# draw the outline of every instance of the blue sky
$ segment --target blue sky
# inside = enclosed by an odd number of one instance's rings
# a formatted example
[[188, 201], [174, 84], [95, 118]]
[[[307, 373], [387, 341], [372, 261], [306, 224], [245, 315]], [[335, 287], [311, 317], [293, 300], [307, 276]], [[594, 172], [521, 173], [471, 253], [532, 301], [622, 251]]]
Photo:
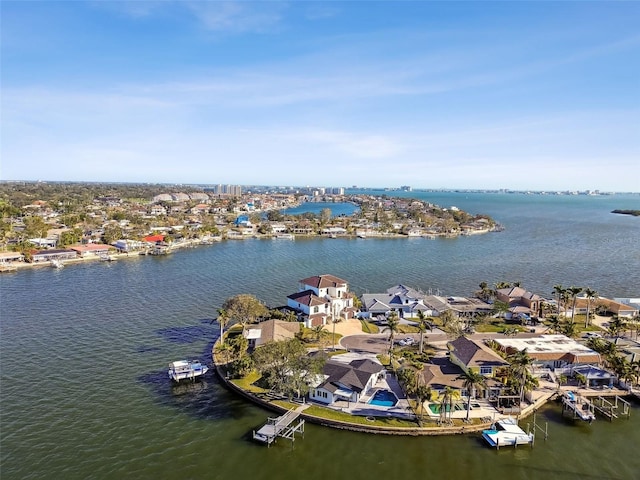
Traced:
[[640, 192], [640, 2], [231, 2], [163, 1], [17, 2], [1, 1], [1, 179], [349, 186], [413, 186], [417, 188], [504, 188], [542, 190], [593, 189]]

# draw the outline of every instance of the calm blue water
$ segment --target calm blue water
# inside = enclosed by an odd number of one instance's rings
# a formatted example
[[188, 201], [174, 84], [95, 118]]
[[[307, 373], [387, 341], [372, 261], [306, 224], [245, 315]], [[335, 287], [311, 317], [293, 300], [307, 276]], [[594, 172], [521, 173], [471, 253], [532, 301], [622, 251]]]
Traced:
[[327, 208], [331, 210], [333, 218], [342, 215], [349, 216], [356, 212], [359, 208], [355, 205], [350, 203], [312, 202], [306, 202], [296, 207], [285, 209], [283, 213], [291, 215], [298, 215], [309, 212], [314, 214], [319, 215], [323, 209]]
[[447, 294], [471, 294], [481, 281], [517, 280], [536, 292], [549, 293], [555, 283], [591, 286], [606, 296], [640, 296], [640, 218], [608, 214], [613, 208], [640, 208], [640, 197], [546, 197], [448, 194], [434, 197], [432, 202], [490, 214], [507, 227], [505, 232], [454, 239], [298, 239], [294, 242], [251, 239], [180, 251], [163, 258], [138, 257], [126, 260], [30, 270], [0, 276], [0, 471], [2, 479], [123, 479], [248, 478], [317, 479], [348, 474], [352, 478], [401, 478], [429, 474], [442, 478], [533, 479], [551, 475], [555, 478], [637, 479], [640, 468], [640, 409], [635, 408], [630, 420], [597, 421], [589, 427], [564, 421], [555, 405], [544, 409], [538, 416], [549, 423], [550, 439], [532, 449], [489, 451], [475, 435], [440, 438], [392, 438], [337, 431], [308, 426], [304, 439], [291, 446], [284, 441], [269, 450], [249, 441], [251, 433], [269, 414], [222, 389], [211, 373], [202, 383], [172, 387], [166, 373], [169, 361], [198, 358], [209, 363], [209, 352], [219, 330], [210, 320], [227, 297], [240, 293], [251, 292], [271, 305], [285, 304], [286, 296], [297, 289], [297, 280], [316, 274], [331, 273], [347, 279], [356, 293], [380, 291], [400, 282], [423, 290], [438, 289]]

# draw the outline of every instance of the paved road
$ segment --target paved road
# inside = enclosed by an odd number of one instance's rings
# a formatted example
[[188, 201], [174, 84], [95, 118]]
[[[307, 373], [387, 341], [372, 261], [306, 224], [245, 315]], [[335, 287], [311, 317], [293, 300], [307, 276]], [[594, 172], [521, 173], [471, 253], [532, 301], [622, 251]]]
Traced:
[[[351, 351], [356, 351], [373, 353], [377, 354], [387, 352], [389, 347], [388, 333], [382, 334], [371, 334], [353, 335], [341, 338], [340, 344], [345, 348]], [[443, 333], [426, 333], [424, 339], [425, 344], [443, 343], [450, 339]], [[482, 340], [492, 338], [505, 338], [503, 334], [497, 333], [481, 333], [469, 335], [469, 338], [476, 340]], [[397, 341], [411, 336], [418, 344], [419, 340], [419, 334], [400, 334], [395, 337]], [[523, 338], [536, 336], [541, 333], [522, 333], [517, 336]]]

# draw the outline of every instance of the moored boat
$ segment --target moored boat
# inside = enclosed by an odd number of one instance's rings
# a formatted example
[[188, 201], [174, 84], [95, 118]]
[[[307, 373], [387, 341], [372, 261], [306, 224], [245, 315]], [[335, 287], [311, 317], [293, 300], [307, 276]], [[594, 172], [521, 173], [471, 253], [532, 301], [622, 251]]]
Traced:
[[186, 379], [194, 380], [199, 377], [205, 374], [208, 370], [207, 366], [198, 361], [193, 361], [181, 360], [172, 362], [169, 365], [168, 375], [170, 379], [176, 382]]
[[492, 429], [484, 430], [482, 434], [483, 437], [491, 447], [499, 448], [501, 446], [515, 446], [525, 444], [532, 444], [534, 440], [534, 433], [527, 433], [518, 426], [517, 420], [510, 418], [505, 418], [497, 421]]

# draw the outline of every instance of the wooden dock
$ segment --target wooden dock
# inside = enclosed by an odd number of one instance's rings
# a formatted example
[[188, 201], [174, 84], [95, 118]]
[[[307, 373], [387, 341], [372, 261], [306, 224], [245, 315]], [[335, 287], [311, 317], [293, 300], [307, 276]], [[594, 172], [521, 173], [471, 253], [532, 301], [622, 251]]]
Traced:
[[300, 412], [294, 409], [288, 411], [283, 415], [278, 417], [268, 418], [267, 422], [257, 431], [253, 431], [253, 439], [265, 443], [269, 446], [279, 437], [285, 438], [295, 442], [295, 433], [298, 432], [304, 435], [304, 419], [299, 419]]

